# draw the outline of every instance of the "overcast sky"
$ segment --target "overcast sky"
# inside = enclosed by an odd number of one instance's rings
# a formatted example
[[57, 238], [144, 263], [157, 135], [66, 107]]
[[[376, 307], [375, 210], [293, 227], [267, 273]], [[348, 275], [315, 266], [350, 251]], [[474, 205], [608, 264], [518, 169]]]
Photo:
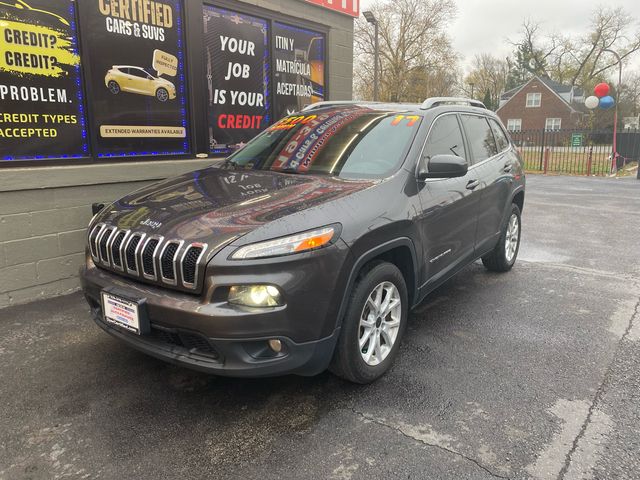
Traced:
[[[476, 53], [490, 52], [499, 57], [506, 57], [512, 49], [505, 40], [517, 38], [523, 19], [528, 17], [542, 23], [542, 28], [546, 31], [555, 31], [567, 34], [578, 34], [585, 31], [589, 24], [591, 11], [599, 4], [605, 4], [614, 7], [624, 7], [636, 20], [636, 26], [640, 28], [640, 0], [614, 0], [606, 2], [569, 0], [539, 0], [522, 2], [511, 0], [456, 0], [458, 15], [449, 28], [449, 34], [457, 51], [463, 56], [462, 65], [466, 67]], [[361, 11], [365, 11], [372, 0], [361, 0]], [[640, 68], [640, 53], [638, 53], [633, 63], [635, 67]]]

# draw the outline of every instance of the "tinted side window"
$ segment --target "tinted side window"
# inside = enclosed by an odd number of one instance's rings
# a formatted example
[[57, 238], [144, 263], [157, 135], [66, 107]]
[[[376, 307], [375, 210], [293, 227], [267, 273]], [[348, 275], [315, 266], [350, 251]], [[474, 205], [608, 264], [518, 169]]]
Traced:
[[456, 115], [445, 115], [437, 119], [430, 131], [429, 136], [425, 145], [424, 156], [430, 159], [436, 155], [446, 154], [450, 155], [452, 154], [466, 159], [466, 155], [462, 133]]
[[148, 75], [146, 72], [140, 69], [134, 68], [132, 68], [128, 70], [130, 70], [130, 74], [135, 76], [137, 77], [144, 78], [146, 79]]
[[491, 126], [497, 146], [499, 152], [506, 150], [509, 146], [509, 142], [503, 130], [495, 120], [491, 119], [490, 118], [489, 122]]
[[462, 120], [467, 136], [475, 163], [480, 162], [498, 153], [497, 148], [493, 134], [488, 122], [484, 117], [472, 115], [462, 115]]

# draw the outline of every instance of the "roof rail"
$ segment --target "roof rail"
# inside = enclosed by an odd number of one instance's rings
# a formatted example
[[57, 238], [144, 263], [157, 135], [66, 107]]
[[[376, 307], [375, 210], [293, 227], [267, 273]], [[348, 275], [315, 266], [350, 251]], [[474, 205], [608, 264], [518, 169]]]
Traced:
[[473, 99], [458, 97], [432, 97], [427, 99], [422, 103], [421, 108], [423, 110], [429, 109], [438, 106], [446, 104], [455, 104], [472, 106], [487, 109], [483, 102]]
[[347, 101], [321, 101], [312, 103], [304, 107], [301, 111], [307, 111], [314, 110], [320, 108], [329, 106], [352, 105], [359, 105], [369, 103], [374, 103], [371, 102]]
[[345, 101], [321, 101], [308, 105], [301, 110], [303, 112], [307, 112], [321, 108], [333, 106], [336, 107], [350, 105], [361, 107], [367, 107], [373, 109], [396, 111], [414, 110], [420, 107], [420, 104], [415, 104], [391, 102], [391, 103], [371, 101], [347, 100]]

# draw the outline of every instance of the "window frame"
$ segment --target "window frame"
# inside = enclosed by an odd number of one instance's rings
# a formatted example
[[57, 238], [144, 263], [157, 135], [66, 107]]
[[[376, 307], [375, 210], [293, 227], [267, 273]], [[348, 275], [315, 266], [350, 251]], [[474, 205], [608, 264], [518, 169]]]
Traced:
[[[507, 125], [506, 127], [507, 131], [512, 132], [518, 132], [522, 131], [522, 118], [510, 118], [508, 119], [507, 120]], [[516, 129], [510, 128], [511, 122], [517, 122], [517, 123], [519, 127]]]
[[[540, 92], [529, 92], [526, 94], [526, 98], [525, 107], [528, 108], [539, 108], [541, 107], [541, 103], [542, 93]], [[532, 101], [530, 103], [530, 99], [531, 97]], [[537, 98], [537, 103], [536, 101]]]
[[487, 117], [493, 134], [496, 145], [498, 148], [498, 144], [496, 136], [496, 132], [493, 125], [502, 133], [508, 145], [503, 149], [498, 151], [498, 155], [503, 153], [507, 151], [511, 148], [511, 143], [512, 145], [511, 139], [504, 127], [500, 122], [493, 118]]
[[[562, 118], [560, 117], [549, 117], [545, 118], [545, 130], [548, 131], [557, 131], [562, 129]], [[549, 121], [553, 121], [552, 122], [554, 126], [549, 127]], [[555, 126], [556, 122], [555, 123], [556, 119], [558, 121], [557, 123], [557, 127]]]
[[[459, 112], [460, 117], [459, 121], [462, 127], [463, 131], [470, 154], [474, 162], [468, 164], [470, 169], [478, 165], [480, 165], [494, 158], [503, 152], [498, 152], [497, 143], [490, 124], [491, 117], [486, 115], [479, 114], [470, 112]], [[496, 153], [493, 155], [478, 161], [476, 161], [471, 142], [470, 137], [467, 132], [462, 119], [462, 115], [473, 116], [479, 117], [484, 119], [488, 127], [491, 132], [494, 143], [496, 147]]]
[[[459, 114], [461, 112], [445, 112], [434, 118], [430, 125], [424, 140], [414, 169], [416, 174], [417, 174], [421, 161], [425, 156], [425, 152], [427, 147], [427, 143], [432, 132], [433, 128], [440, 119], [446, 116], [455, 116], [460, 132], [462, 136], [464, 152], [465, 154], [464, 158], [470, 169], [474, 164], [470, 162], [469, 155], [470, 148], [467, 139]], [[444, 180], [442, 179], [435, 178], [433, 179], [426, 179], [429, 180]]]

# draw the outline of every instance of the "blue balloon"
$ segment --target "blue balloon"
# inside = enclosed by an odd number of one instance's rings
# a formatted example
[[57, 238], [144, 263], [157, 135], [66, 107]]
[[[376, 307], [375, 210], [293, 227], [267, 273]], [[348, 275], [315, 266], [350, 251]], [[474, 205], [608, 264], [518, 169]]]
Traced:
[[604, 110], [607, 110], [611, 108], [615, 105], [615, 101], [613, 97], [609, 96], [606, 96], [601, 98], [599, 103], [599, 107]]

